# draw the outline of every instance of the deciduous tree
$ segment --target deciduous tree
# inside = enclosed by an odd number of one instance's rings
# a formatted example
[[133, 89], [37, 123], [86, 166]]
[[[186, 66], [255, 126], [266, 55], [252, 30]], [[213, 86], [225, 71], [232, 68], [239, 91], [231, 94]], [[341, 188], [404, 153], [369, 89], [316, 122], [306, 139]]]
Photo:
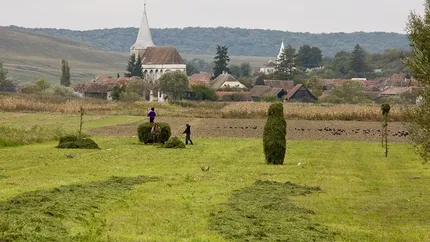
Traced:
[[416, 78], [423, 88], [423, 90], [421, 94], [422, 100], [419, 105], [409, 111], [410, 119], [410, 131], [417, 151], [426, 162], [430, 161], [430, 40], [430, 0], [426, 0], [425, 7], [425, 14], [423, 17], [415, 13], [410, 13], [407, 29], [408, 35], [412, 49], [412, 53], [410, 57], [407, 58], [407, 66], [412, 70], [415, 80]]
[[183, 98], [185, 94], [189, 89], [189, 83], [187, 75], [180, 71], [175, 71], [177, 72], [169, 72], [163, 75], [158, 81], [161, 92], [162, 91], [165, 93], [170, 94], [173, 100], [179, 100]]
[[305, 83], [305, 85], [311, 92], [315, 97], [320, 97], [323, 93], [323, 85], [318, 81], [317, 77], [313, 76], [312, 78]]

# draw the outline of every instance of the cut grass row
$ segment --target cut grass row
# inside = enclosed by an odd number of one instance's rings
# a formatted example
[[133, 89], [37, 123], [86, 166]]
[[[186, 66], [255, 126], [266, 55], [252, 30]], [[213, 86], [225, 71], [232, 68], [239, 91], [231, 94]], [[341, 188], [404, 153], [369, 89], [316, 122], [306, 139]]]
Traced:
[[[183, 150], [168, 150], [139, 144], [136, 138], [96, 138], [102, 149], [98, 151], [70, 151], [54, 149], [56, 143], [37, 144], [18, 148], [4, 148], [0, 154], [0, 202], [5, 202], [26, 192], [52, 189], [77, 183], [81, 184], [108, 180], [111, 176], [126, 177], [148, 176], [161, 178], [157, 181], [138, 185], [118, 199], [103, 206], [93, 215], [105, 222], [83, 219], [111, 241], [226, 241], [229, 237], [212, 222], [213, 214], [225, 213], [233, 201], [245, 211], [255, 203], [243, 203], [233, 197], [249, 191], [268, 205], [277, 204], [279, 197], [271, 197], [252, 188], [258, 180], [284, 183], [288, 181], [302, 186], [319, 187], [322, 191], [304, 196], [288, 197], [297, 208], [315, 212], [309, 214], [310, 223], [325, 227], [330, 234], [334, 234], [336, 241], [430, 241], [430, 229], [427, 225], [430, 221], [429, 188], [430, 171], [424, 167], [408, 145], [400, 144], [391, 145], [390, 156], [386, 159], [379, 143], [319, 141], [289, 141], [285, 166], [269, 166], [265, 164], [261, 140], [251, 139], [195, 139], [195, 145]], [[275, 215], [266, 217], [258, 213], [253, 213], [257, 221], [272, 223], [288, 230], [290, 225], [287, 220], [278, 219]], [[237, 231], [257, 231], [254, 223], [245, 223]], [[67, 228], [71, 231], [80, 231], [82, 224], [69, 223]], [[241, 221], [242, 216], [234, 213], [224, 221]], [[201, 166], [210, 166], [209, 172], [202, 172]], [[261, 237], [261, 241], [271, 241], [271, 237]], [[233, 226], [222, 222], [227, 230]], [[69, 159], [66, 154], [73, 154], [75, 158]], [[244, 241], [243, 236], [232, 240]], [[304, 229], [297, 238], [306, 233]]]

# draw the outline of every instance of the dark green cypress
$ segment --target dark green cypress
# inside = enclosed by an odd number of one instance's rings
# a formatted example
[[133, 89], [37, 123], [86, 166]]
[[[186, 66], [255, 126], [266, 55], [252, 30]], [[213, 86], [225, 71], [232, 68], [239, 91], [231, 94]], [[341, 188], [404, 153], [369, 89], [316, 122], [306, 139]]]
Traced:
[[283, 103], [276, 103], [269, 106], [268, 117], [264, 130], [263, 139], [264, 151], [267, 164], [282, 165], [284, 161], [286, 150], [286, 122], [284, 116], [283, 107]]

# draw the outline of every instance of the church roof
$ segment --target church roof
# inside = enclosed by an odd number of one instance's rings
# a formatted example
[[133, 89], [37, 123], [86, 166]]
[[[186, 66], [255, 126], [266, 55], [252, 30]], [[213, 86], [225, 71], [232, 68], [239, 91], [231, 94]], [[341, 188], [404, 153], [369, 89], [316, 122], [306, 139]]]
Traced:
[[146, 4], [145, 4], [143, 16], [138, 34], [137, 39], [135, 43], [131, 48], [131, 50], [133, 50], [146, 49], [147, 47], [156, 46], [153, 42], [151, 32], [149, 26], [146, 10]]
[[184, 61], [175, 47], [148, 47], [145, 52], [142, 58], [142, 64], [145, 65], [159, 65], [180, 64], [185, 64], [185, 62]]

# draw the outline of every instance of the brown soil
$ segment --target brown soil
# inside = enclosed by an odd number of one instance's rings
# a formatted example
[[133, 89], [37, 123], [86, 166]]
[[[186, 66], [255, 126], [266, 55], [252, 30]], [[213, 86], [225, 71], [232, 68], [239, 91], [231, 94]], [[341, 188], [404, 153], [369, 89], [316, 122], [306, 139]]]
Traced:
[[[287, 138], [290, 140], [343, 140], [366, 141], [380, 141], [381, 137], [381, 123], [377, 122], [337, 121], [319, 121], [297, 120], [287, 120]], [[243, 138], [260, 138], [263, 134], [265, 119], [219, 119], [213, 118], [209, 119], [195, 118], [162, 117], [157, 120], [159, 122], [165, 122], [170, 124], [173, 136], [181, 136], [187, 123], [191, 125], [192, 137], [220, 137]], [[89, 130], [87, 133], [97, 136], [120, 136], [129, 137], [137, 135], [137, 128], [139, 124], [146, 121], [146, 119], [141, 122], [122, 125], [118, 125]], [[389, 123], [389, 140], [393, 142], [407, 142], [409, 134], [405, 126], [400, 123]]]

